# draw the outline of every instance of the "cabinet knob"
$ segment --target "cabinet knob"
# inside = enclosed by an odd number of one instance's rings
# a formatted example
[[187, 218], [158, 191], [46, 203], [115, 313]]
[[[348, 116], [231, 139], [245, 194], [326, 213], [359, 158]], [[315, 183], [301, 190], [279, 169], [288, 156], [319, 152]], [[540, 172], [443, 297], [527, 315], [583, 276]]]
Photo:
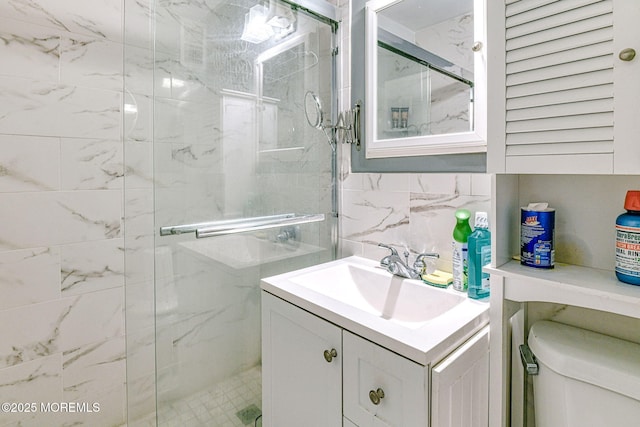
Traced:
[[630, 61], [634, 59], [636, 55], [635, 49], [631, 48], [627, 48], [622, 50], [619, 53], [619, 58], [624, 61]]
[[478, 41], [476, 41], [472, 46], [471, 50], [474, 52], [478, 52], [482, 49], [483, 45], [482, 42]]
[[384, 391], [380, 388], [376, 389], [378, 390], [370, 390], [369, 395], [371, 402], [375, 405], [379, 405], [381, 401], [381, 399], [385, 397]]
[[335, 348], [330, 349], [332, 350], [325, 350], [324, 352], [324, 356], [325, 360], [329, 363], [331, 363], [334, 357], [337, 357], [337, 352]]

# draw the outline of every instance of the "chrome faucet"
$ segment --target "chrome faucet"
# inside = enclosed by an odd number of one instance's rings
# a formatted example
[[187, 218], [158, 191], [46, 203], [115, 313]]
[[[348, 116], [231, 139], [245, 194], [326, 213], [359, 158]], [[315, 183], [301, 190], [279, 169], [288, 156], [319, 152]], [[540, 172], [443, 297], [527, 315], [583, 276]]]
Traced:
[[395, 248], [379, 242], [378, 246], [391, 250], [391, 254], [386, 256], [380, 261], [380, 265], [392, 274], [395, 275], [411, 279], [420, 279], [423, 270], [426, 265], [425, 258], [439, 258], [439, 253], [421, 253], [417, 255], [412, 267], [408, 265], [410, 252], [406, 249], [403, 253], [405, 260], [402, 259]]

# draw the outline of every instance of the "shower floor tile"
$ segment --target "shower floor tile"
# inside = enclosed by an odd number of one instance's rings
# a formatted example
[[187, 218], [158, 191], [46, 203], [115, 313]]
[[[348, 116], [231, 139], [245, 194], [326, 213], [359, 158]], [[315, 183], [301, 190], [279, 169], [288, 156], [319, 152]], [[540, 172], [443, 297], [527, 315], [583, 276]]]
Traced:
[[[190, 426], [225, 427], [253, 427], [257, 425], [251, 420], [245, 415], [259, 413], [261, 406], [261, 367], [257, 366], [204, 390], [174, 402], [162, 404], [158, 409], [158, 427]], [[257, 426], [261, 426], [260, 419]]]

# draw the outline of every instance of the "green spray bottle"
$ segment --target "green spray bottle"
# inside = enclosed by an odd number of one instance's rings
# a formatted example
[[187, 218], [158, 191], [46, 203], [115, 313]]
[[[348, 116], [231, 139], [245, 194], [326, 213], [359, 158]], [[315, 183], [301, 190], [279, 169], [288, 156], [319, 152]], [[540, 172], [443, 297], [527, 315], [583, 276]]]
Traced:
[[468, 285], [468, 238], [472, 231], [469, 222], [471, 214], [467, 209], [459, 209], [455, 211], [456, 223], [453, 232], [453, 253], [452, 251], [453, 266], [452, 270], [453, 276], [453, 289], [466, 293]]

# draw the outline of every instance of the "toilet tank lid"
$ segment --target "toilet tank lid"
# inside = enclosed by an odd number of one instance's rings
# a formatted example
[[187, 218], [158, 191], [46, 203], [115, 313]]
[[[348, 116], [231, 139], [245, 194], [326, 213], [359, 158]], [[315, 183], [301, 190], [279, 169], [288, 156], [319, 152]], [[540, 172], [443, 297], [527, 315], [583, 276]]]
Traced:
[[529, 333], [528, 344], [538, 361], [559, 374], [601, 387], [635, 399], [640, 401], [640, 345], [635, 343], [579, 328], [550, 321], [537, 321], [531, 328]]

